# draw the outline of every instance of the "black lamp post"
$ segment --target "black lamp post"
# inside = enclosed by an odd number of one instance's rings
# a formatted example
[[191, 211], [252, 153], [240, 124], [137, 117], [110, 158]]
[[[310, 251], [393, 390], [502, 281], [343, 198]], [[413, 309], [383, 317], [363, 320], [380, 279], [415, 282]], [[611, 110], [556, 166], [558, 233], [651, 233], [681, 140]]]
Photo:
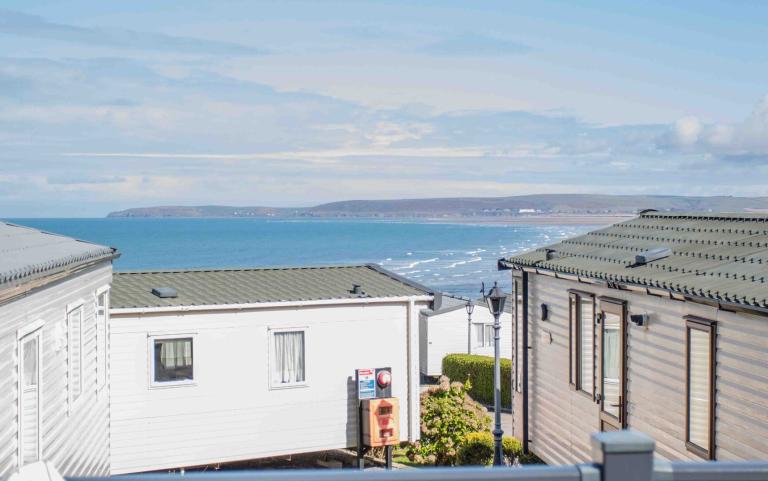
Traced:
[[468, 334], [467, 338], [468, 346], [468, 354], [471, 354], [471, 317], [475, 306], [474, 301], [470, 298], [467, 302], [465, 306], [466, 311], [468, 316]]
[[486, 294], [484, 291], [484, 298], [490, 311], [494, 317], [494, 404], [495, 424], [493, 432], [494, 438], [494, 453], [493, 466], [503, 466], [503, 452], [502, 441], [503, 431], [501, 427], [501, 389], [500, 382], [501, 378], [500, 371], [500, 316], [503, 311], [507, 296], [495, 282], [493, 288]]

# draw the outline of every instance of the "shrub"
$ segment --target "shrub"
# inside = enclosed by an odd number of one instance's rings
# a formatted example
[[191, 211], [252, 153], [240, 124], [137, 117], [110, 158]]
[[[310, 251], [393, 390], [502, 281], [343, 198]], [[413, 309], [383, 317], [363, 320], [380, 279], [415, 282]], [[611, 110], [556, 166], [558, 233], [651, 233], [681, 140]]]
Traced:
[[[494, 438], [490, 431], [472, 433], [468, 434], [459, 449], [459, 463], [463, 465], [487, 465], [492, 463], [494, 452]], [[513, 437], [505, 435], [502, 439], [502, 447], [505, 460], [508, 465], [513, 464], [516, 458], [520, 458], [522, 454], [522, 447], [520, 441]], [[531, 460], [525, 457], [526, 461], [531, 461]]]
[[490, 419], [485, 408], [470, 397], [467, 392], [471, 387], [471, 383], [450, 382], [447, 377], [441, 376], [438, 386], [429, 389], [421, 394], [421, 440], [408, 447], [408, 456], [412, 461], [424, 464], [453, 465], [458, 461], [458, 450], [468, 434], [480, 431], [487, 431], [490, 426]]
[[[449, 354], [443, 359], [442, 366], [443, 374], [452, 379], [470, 379], [471, 387], [468, 392], [474, 399], [486, 404], [494, 404], [494, 358], [489, 356], [462, 354]], [[511, 408], [511, 385], [512, 363], [511, 359], [501, 358], [501, 389], [502, 407]]]
[[487, 431], [482, 432], [477, 432], [468, 434], [459, 449], [459, 464], [464, 465], [487, 465], [492, 463], [494, 452], [494, 442], [492, 434]]
[[514, 460], [522, 455], [522, 447], [521, 443], [518, 439], [511, 436], [504, 436], [502, 439], [502, 444], [504, 455], [507, 459], [509, 464], [513, 464]]

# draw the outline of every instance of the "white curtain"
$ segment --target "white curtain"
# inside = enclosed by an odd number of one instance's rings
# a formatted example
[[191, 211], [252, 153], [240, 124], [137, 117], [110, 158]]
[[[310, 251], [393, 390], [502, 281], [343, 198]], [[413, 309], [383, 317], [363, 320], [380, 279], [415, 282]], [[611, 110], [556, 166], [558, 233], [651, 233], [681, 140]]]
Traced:
[[291, 332], [277, 332], [274, 334], [275, 346], [274, 380], [280, 384], [303, 382], [305, 381], [305, 354], [304, 331], [293, 331]]
[[164, 368], [168, 370], [179, 368], [190, 367], [192, 364], [192, 339], [175, 339], [173, 340], [161, 340], [160, 360]]
[[604, 395], [603, 410], [617, 417], [619, 413], [620, 382], [619, 378], [620, 374], [620, 348], [619, 344], [620, 331], [618, 326], [611, 326], [605, 325], [603, 333], [603, 397]]
[[689, 441], [707, 450], [709, 446], [709, 410], [710, 399], [709, 395], [710, 371], [709, 332], [689, 328], [689, 378]]
[[593, 364], [594, 356], [593, 352], [594, 340], [594, 306], [592, 297], [583, 297], [581, 301], [580, 336], [581, 340], [581, 354], [580, 365], [581, 371], [580, 375], [581, 379], [581, 389], [589, 393], [593, 392], [594, 379], [593, 368]]

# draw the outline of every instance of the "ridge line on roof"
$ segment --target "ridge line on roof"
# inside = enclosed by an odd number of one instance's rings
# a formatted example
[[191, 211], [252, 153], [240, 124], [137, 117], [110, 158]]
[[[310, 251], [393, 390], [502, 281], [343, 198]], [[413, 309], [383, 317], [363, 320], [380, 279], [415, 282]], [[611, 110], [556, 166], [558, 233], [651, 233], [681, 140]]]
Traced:
[[113, 275], [157, 274], [195, 273], [216, 272], [243, 272], [266, 271], [295, 270], [311, 270], [334, 269], [361, 268], [366, 268], [369, 264], [330, 264], [328, 265], [300, 266], [275, 266], [253, 267], [194, 268], [165, 269], [153, 270], [133, 270], [115, 271]]

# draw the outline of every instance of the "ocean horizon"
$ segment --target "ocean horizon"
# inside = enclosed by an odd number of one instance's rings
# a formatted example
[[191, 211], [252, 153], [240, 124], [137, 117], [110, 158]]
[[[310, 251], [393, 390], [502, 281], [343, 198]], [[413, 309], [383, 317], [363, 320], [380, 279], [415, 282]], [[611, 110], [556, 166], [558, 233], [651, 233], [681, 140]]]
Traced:
[[481, 284], [497, 282], [507, 290], [510, 285], [509, 275], [496, 269], [499, 258], [528, 250], [586, 232], [595, 225], [522, 225], [457, 223], [409, 220], [334, 219], [194, 218], [15, 218], [7, 221], [118, 248], [122, 255], [114, 263], [115, 271], [276, 267], [374, 263], [429, 287], [466, 298], [479, 296]]

